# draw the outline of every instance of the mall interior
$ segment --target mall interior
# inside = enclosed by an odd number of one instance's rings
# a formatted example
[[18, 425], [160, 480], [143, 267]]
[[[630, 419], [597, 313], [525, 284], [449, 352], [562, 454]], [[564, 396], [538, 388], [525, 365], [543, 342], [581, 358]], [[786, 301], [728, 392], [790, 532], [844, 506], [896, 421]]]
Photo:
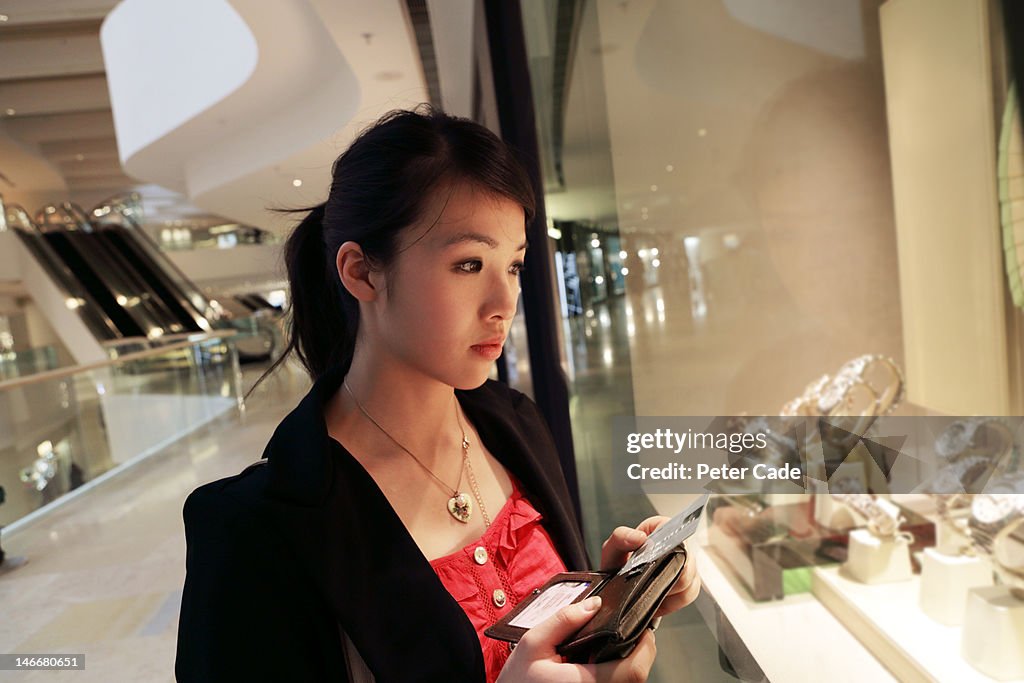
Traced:
[[1024, 681], [1024, 464], [1018, 444], [1024, 405], [1024, 144], [1014, 67], [1024, 68], [1013, 41], [1022, 9], [1014, 0], [178, 0], [7, 0], [0, 4], [0, 653], [83, 654], [85, 666], [71, 675], [40, 668], [0, 672], [0, 681], [172, 681], [185, 568], [182, 504], [196, 486], [235, 474], [259, 459], [275, 427], [310, 388], [310, 378], [290, 359], [253, 387], [288, 345], [289, 299], [281, 251], [298, 209], [325, 201], [334, 159], [361, 130], [388, 111], [426, 103], [485, 125], [518, 150], [539, 194], [518, 312], [491, 377], [533, 397], [552, 430], [592, 559], [613, 527], [682, 511], [698, 492], [625, 479], [613, 425], [628, 417], [718, 420], [734, 431], [765, 434], [779, 463], [803, 447], [773, 420], [855, 418], [864, 431], [905, 419], [916, 485], [901, 486], [867, 439], [824, 477], [786, 491], [717, 485], [687, 549], [704, 586], [697, 601], [661, 623], [652, 681]]

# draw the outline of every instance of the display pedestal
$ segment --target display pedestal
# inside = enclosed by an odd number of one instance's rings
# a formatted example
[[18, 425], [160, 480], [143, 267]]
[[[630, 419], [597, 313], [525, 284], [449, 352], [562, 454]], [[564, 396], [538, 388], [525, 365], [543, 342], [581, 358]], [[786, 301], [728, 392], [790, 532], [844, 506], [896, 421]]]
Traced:
[[852, 578], [866, 584], [884, 583], [906, 581], [912, 577], [909, 540], [898, 536], [891, 539], [881, 539], [865, 529], [858, 529], [851, 532], [849, 536], [848, 557], [842, 571]]
[[937, 622], [948, 625], [960, 625], [963, 621], [968, 591], [973, 588], [991, 586], [993, 582], [993, 573], [990, 562], [986, 559], [978, 557], [945, 555], [932, 548], [924, 549], [921, 557], [922, 567], [920, 593], [920, 603], [922, 611]]
[[826, 528], [838, 531], [847, 531], [855, 527], [864, 525], [866, 520], [847, 505], [838, 501], [830, 495], [815, 495], [814, 500], [814, 518], [817, 523]]
[[968, 663], [961, 654], [962, 633], [969, 628], [943, 625], [926, 616], [918, 607], [918, 577], [912, 577], [909, 583], [866, 585], [845, 577], [835, 568], [815, 568], [813, 593], [839, 620], [860, 641], [903, 683], [990, 683], [994, 680]]
[[[807, 591], [810, 587], [810, 572], [813, 567], [846, 562], [848, 534], [820, 526], [813, 521], [814, 506], [831, 496], [812, 496], [810, 500], [767, 508], [760, 512], [751, 512], [750, 507], [738, 505], [726, 499], [712, 498], [705, 513], [708, 520], [708, 539], [718, 555], [726, 561], [737, 578], [741, 579], [754, 599], [760, 601], [781, 599], [785, 596]], [[914, 510], [901, 506], [901, 515], [908, 520], [902, 528], [914, 536], [912, 552], [934, 545], [935, 531], [934, 523]]]
[[971, 542], [967, 530], [967, 514], [969, 510], [958, 512], [936, 522], [936, 542], [935, 547], [941, 552], [950, 556], [954, 556], [960, 553], [961, 549], [971, 547]]
[[962, 656], [975, 668], [997, 680], [1004, 681], [1024, 677], [1024, 601], [1014, 596], [1005, 585], [971, 589], [968, 594], [962, 641]]

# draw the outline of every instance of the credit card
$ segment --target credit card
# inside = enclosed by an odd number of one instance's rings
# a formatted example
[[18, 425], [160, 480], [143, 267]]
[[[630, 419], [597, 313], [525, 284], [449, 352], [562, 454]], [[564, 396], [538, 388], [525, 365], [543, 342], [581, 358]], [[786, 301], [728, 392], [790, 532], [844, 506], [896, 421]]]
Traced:
[[618, 574], [625, 574], [640, 566], [659, 559], [676, 548], [695, 532], [709, 497], [709, 493], [705, 493], [685, 509], [649, 535], [644, 544], [633, 553], [625, 565], [619, 570]]

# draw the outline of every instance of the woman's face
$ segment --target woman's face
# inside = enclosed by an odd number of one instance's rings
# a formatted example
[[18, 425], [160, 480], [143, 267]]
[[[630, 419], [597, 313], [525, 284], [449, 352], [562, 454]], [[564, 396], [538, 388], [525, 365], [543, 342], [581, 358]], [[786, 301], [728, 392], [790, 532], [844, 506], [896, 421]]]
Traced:
[[391, 357], [414, 371], [459, 389], [478, 388], [487, 378], [492, 364], [499, 355], [517, 308], [519, 278], [526, 247], [524, 212], [520, 204], [461, 183], [453, 191], [443, 190], [427, 205], [423, 221], [405, 231], [399, 239], [399, 252], [386, 277], [386, 288], [375, 316], [381, 339], [373, 340], [387, 348]]

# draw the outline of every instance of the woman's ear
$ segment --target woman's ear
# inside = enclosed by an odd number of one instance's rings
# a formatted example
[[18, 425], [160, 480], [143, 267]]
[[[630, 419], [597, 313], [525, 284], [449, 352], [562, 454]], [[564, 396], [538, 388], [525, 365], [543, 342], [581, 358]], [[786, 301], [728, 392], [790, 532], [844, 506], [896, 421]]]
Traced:
[[360, 245], [352, 241], [347, 241], [339, 247], [336, 257], [336, 265], [341, 282], [345, 287], [358, 301], [365, 302], [375, 301], [379, 294], [377, 279], [377, 274], [370, 266]]

